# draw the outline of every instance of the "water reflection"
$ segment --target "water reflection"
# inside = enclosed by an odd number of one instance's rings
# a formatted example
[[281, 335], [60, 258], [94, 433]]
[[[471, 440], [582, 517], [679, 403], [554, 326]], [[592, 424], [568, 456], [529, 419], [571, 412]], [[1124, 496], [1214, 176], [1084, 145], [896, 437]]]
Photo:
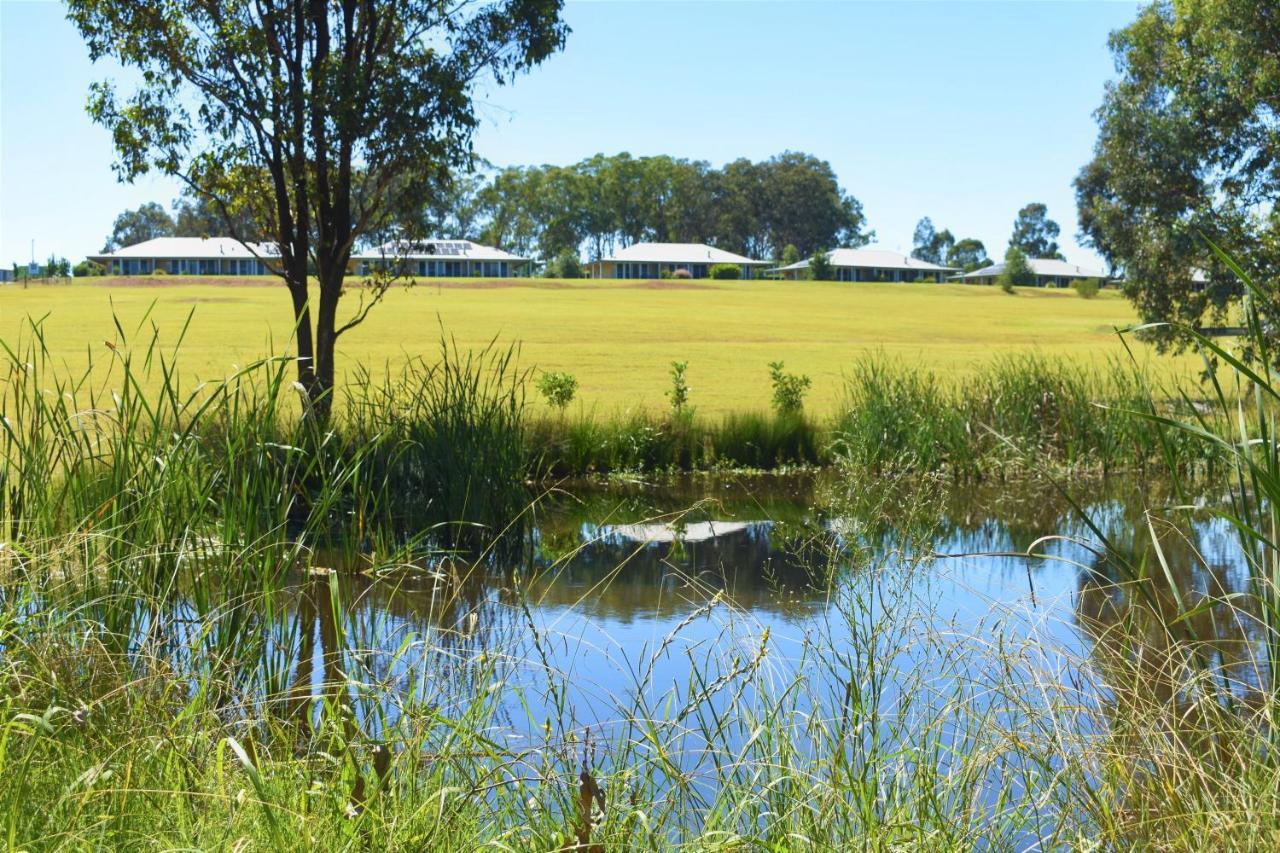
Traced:
[[[446, 678], [429, 688], [449, 702], [448, 676], [464, 677], [481, 659], [513, 698], [504, 713], [518, 730], [572, 708], [573, 720], [598, 726], [615, 716], [619, 701], [636, 702], [660, 685], [679, 687], [688, 677], [693, 655], [749, 658], [767, 637], [770, 663], [782, 678], [802, 667], [807, 638], [822, 630], [833, 645], [834, 599], [857, 587], [866, 565], [918, 561], [924, 554], [963, 555], [931, 560], [909, 578], [899, 601], [919, 609], [921, 629], [986, 643], [994, 614], [1025, 620], [1025, 635], [1053, 655], [1090, 655], [1111, 685], [1147, 685], [1155, 698], [1174, 699], [1181, 674], [1168, 667], [1189, 641], [1243, 699], [1261, 684], [1258, 614], [1243, 604], [1227, 604], [1249, 581], [1244, 567], [1234, 560], [1230, 531], [1215, 523], [1160, 527], [1160, 550], [1151, 548], [1149, 508], [1165, 501], [1158, 484], [1098, 483], [1087, 488], [1092, 499], [1083, 506], [1095, 525], [1120, 547], [1107, 559], [1095, 544], [1096, 534], [1056, 488], [998, 483], [966, 488], [904, 488], [901, 495], [883, 493], [870, 505], [860, 485], [807, 475], [742, 479], [688, 478], [656, 484], [581, 485], [561, 490], [539, 505], [522, 546], [494, 555], [437, 557], [378, 576], [341, 571], [335, 578], [345, 624], [335, 625], [326, 581], [310, 580], [296, 602], [299, 621], [315, 628], [301, 632], [292, 695], [360, 677], [391, 682], [423, 664], [402, 662], [391, 653], [417, 637]], [[939, 665], [926, 653], [901, 659], [915, 673]], [[364, 658], [339, 651], [344, 646], [366, 650]]]

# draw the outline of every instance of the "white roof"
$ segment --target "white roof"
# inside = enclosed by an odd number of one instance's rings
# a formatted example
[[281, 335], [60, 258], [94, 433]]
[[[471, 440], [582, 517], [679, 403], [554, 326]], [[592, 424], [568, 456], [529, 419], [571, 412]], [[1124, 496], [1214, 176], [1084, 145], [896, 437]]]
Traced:
[[250, 243], [254, 250], [252, 251], [239, 241], [228, 237], [161, 237], [124, 247], [113, 252], [89, 256], [93, 259], [130, 258], [231, 259], [251, 259], [255, 257], [274, 257], [279, 256], [274, 243]]
[[602, 261], [611, 262], [666, 263], [677, 264], [714, 264], [763, 265], [768, 262], [754, 260], [737, 254], [703, 244], [689, 243], [636, 243], [617, 252], [611, 257], [602, 259]]
[[[943, 272], [953, 269], [914, 258], [896, 251], [874, 247], [865, 248], [839, 248], [827, 253], [828, 259], [833, 266], [841, 267], [892, 269]], [[803, 269], [809, 266], [811, 260], [807, 259], [790, 265], [779, 267], [775, 271], [786, 271]]]
[[386, 258], [395, 258], [416, 260], [437, 258], [485, 261], [504, 261], [523, 262], [529, 259], [496, 248], [482, 245], [467, 240], [432, 239], [409, 241], [392, 241], [352, 256], [358, 260], [380, 260]]
[[[1042, 276], [1087, 278], [1107, 278], [1106, 273], [1077, 265], [1059, 259], [1039, 259], [1029, 258], [1028, 263], [1035, 275]], [[959, 278], [972, 278], [996, 276], [1003, 271], [1005, 264], [1001, 262], [967, 273]]]

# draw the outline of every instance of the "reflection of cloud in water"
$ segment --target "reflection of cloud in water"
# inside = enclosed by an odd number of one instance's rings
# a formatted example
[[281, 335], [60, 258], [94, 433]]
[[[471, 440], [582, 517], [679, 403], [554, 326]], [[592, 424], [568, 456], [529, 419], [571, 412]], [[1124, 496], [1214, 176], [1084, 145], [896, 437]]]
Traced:
[[686, 524], [636, 524], [606, 525], [600, 528], [598, 534], [601, 539], [616, 537], [643, 544], [654, 543], [669, 543], [678, 541], [687, 543], [700, 542], [743, 531], [756, 524], [763, 525], [768, 522], [726, 521], [705, 521]]

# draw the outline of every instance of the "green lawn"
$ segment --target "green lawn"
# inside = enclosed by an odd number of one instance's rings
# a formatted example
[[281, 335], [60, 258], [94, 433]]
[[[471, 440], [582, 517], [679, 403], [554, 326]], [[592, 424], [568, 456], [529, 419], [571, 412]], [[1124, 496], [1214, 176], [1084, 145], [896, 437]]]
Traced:
[[[435, 354], [441, 327], [466, 347], [492, 339], [522, 344], [521, 364], [577, 374], [580, 402], [604, 414], [636, 406], [663, 407], [671, 360], [688, 360], [693, 402], [701, 413], [767, 408], [769, 398], [767, 362], [782, 359], [790, 369], [813, 376], [810, 409], [829, 410], [841, 398], [842, 376], [856, 358], [873, 351], [951, 376], [978, 370], [999, 354], [1033, 351], [1088, 363], [1124, 354], [1113, 329], [1136, 320], [1130, 305], [1115, 292], [1087, 301], [1069, 290], [1022, 290], [1011, 296], [991, 287], [956, 285], [730, 281], [698, 282], [510, 279], [437, 283], [436, 279], [390, 293], [365, 324], [341, 339], [341, 367], [359, 361], [376, 368], [410, 354]], [[44, 316], [49, 344], [72, 368], [85, 364], [87, 347], [103, 357], [117, 337], [112, 312], [130, 334], [146, 319], [146, 338], [153, 322], [172, 344], [190, 311], [196, 311], [183, 347], [182, 370], [190, 378], [213, 379], [263, 354], [288, 352], [290, 321], [287, 294], [276, 280], [214, 279], [100, 279], [91, 284], [0, 287], [0, 338], [12, 344], [28, 316]], [[1140, 350], [1159, 376], [1190, 375], [1191, 359], [1156, 358]]]

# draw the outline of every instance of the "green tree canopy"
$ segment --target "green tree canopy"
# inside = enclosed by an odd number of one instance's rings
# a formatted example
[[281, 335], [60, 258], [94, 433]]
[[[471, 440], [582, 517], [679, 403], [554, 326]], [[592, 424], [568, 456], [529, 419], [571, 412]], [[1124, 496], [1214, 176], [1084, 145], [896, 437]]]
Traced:
[[955, 244], [955, 238], [949, 230], [936, 231], [930, 218], [926, 216], [918, 222], [913, 235], [913, 249], [910, 256], [929, 263], [943, 265]]
[[1026, 257], [1041, 259], [1062, 259], [1056, 239], [1060, 233], [1060, 225], [1048, 217], [1046, 204], [1032, 203], [1025, 206], [1018, 212], [1010, 239], [1010, 245], [1019, 249]]
[[[1257, 0], [1166, 0], [1148, 5], [1131, 25], [1112, 34], [1110, 44], [1119, 76], [1109, 84], [1097, 114], [1099, 133], [1092, 158], [1075, 180], [1081, 235], [1125, 280], [1124, 289], [1145, 322], [1170, 322], [1191, 327], [1228, 320], [1240, 294], [1240, 284], [1216, 259], [1203, 238], [1208, 237], [1226, 249], [1258, 280], [1269, 280], [1280, 265], [1280, 221], [1275, 206], [1280, 197], [1280, 63], [1280, 8]], [[1186, 341], [1174, 327], [1152, 328], [1162, 346]], [[1276, 305], [1261, 305], [1260, 310], [1275, 319]]]
[[[482, 0], [462, 5], [418, 0], [176, 0], [159, 5], [122, 0], [68, 0], [69, 16], [86, 40], [93, 60], [110, 57], [140, 72], [139, 87], [123, 97], [112, 82], [96, 83], [90, 94], [90, 115], [113, 133], [119, 178], [129, 181], [154, 169], [175, 177], [223, 213], [232, 236], [245, 240], [229, 211], [245, 210], [281, 253], [271, 264], [289, 288], [297, 329], [298, 376], [320, 417], [327, 415], [334, 380], [337, 337], [361, 321], [384, 292], [387, 280], [381, 276], [345, 321], [337, 317], [346, 268], [357, 242], [406, 218], [444, 174], [471, 166], [471, 134], [477, 123], [472, 94], [478, 81], [506, 82], [561, 48], [568, 29], [560, 21], [561, 0]], [[308, 292], [308, 271], [313, 265], [319, 285], [315, 300]]]
[[1011, 245], [1006, 252], [1004, 260], [1004, 266], [999, 277], [1001, 286], [1008, 290], [1015, 286], [1033, 286], [1036, 280], [1034, 272], [1029, 264], [1027, 256], [1019, 247]]
[[816, 281], [830, 281], [834, 279], [835, 275], [835, 271], [833, 266], [830, 261], [828, 252], [820, 251], [814, 253], [810, 259], [808, 270], [810, 279]]
[[948, 266], [962, 269], [968, 272], [990, 265], [991, 261], [988, 257], [984, 244], [975, 238], [966, 238], [956, 242], [947, 253], [946, 264]]
[[133, 210], [126, 210], [117, 216], [114, 222], [111, 235], [105, 241], [103, 252], [112, 252], [122, 248], [159, 237], [174, 236], [175, 226], [173, 219], [161, 204], [150, 202], [144, 204]]

